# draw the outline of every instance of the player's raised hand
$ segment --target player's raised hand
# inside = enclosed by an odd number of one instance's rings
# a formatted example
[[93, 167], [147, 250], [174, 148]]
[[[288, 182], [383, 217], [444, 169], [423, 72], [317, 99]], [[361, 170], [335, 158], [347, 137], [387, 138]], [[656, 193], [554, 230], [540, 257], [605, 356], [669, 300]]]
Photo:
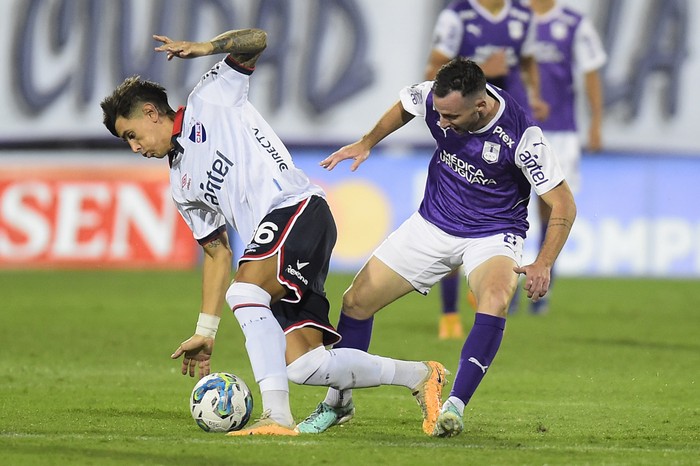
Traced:
[[320, 162], [320, 165], [330, 171], [340, 162], [347, 159], [355, 159], [351, 167], [351, 171], [355, 171], [359, 166], [362, 163], [369, 157], [370, 151], [366, 149], [359, 141], [343, 147]]
[[524, 288], [526, 290], [528, 298], [535, 302], [546, 295], [550, 284], [550, 268], [540, 265], [536, 262], [532, 264], [519, 267], [514, 267], [513, 270], [516, 273], [525, 275]]
[[190, 377], [194, 377], [195, 373], [195, 367], [199, 367], [198, 373], [200, 378], [210, 374], [210, 361], [215, 339], [196, 334], [187, 340], [181, 343], [180, 345], [171, 356], [172, 359], [177, 359], [184, 354], [182, 364], [181, 373], [186, 376], [189, 372]]
[[209, 55], [213, 49], [213, 45], [209, 42], [174, 41], [167, 36], [153, 35], [153, 39], [162, 43], [163, 45], [154, 48], [155, 52], [166, 52], [168, 61], [175, 57], [182, 58], [192, 58]]

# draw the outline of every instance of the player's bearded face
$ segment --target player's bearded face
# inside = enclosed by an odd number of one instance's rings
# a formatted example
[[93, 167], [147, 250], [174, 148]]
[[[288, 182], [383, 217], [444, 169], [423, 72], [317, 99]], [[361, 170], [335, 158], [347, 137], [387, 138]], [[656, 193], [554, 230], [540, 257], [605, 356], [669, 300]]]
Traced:
[[468, 96], [462, 96], [459, 91], [454, 91], [443, 97], [434, 96], [434, 105], [435, 109], [440, 115], [439, 125], [445, 129], [451, 129], [459, 134], [476, 131], [482, 126], [480, 122], [481, 118], [480, 108], [477, 104], [477, 100]]

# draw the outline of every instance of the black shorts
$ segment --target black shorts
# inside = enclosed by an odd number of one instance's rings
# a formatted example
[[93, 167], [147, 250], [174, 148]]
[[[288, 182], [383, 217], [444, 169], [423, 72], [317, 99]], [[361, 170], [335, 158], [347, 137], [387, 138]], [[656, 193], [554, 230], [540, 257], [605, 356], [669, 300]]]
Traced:
[[278, 254], [277, 269], [277, 280], [290, 291], [283, 299], [271, 305], [273, 313], [286, 334], [300, 327], [312, 326], [324, 331], [324, 345], [334, 344], [341, 338], [329, 321], [329, 303], [326, 298], [324, 285], [328, 274], [331, 255], [337, 236], [336, 224], [324, 198], [313, 196], [296, 205], [274, 210], [264, 217], [258, 226], [251, 242], [245, 249], [238, 265], [249, 261], [262, 260]]

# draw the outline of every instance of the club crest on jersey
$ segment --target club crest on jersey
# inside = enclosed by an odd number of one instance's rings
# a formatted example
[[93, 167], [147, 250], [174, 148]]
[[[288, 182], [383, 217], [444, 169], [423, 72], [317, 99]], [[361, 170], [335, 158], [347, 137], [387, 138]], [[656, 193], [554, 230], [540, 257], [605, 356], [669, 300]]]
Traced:
[[494, 143], [489, 141], [485, 141], [484, 146], [482, 152], [482, 157], [487, 163], [492, 164], [497, 162], [499, 158], [499, 155], [501, 147], [500, 144]]
[[190, 140], [195, 143], [202, 143], [206, 141], [207, 137], [205, 128], [200, 121], [196, 121], [191, 130], [189, 137]]
[[550, 32], [553, 38], [557, 40], [563, 40], [567, 38], [568, 34], [568, 27], [563, 22], [556, 21], [551, 24], [550, 28]]
[[508, 26], [509, 34], [510, 38], [515, 39], [521, 39], [524, 34], [524, 27], [522, 22], [513, 20], [508, 22]]

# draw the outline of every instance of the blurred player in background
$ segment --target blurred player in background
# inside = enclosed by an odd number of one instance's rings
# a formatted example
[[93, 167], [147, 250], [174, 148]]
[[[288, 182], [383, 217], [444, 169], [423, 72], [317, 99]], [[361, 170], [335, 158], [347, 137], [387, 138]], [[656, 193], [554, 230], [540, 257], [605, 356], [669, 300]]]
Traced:
[[[599, 70], [605, 63], [607, 58], [600, 39], [591, 22], [580, 14], [568, 8], [558, 6], [556, 0], [530, 0], [530, 5], [535, 14], [536, 36], [536, 55], [539, 65], [542, 97], [548, 103], [550, 110], [549, 116], [539, 123], [558, 158], [566, 179], [575, 194], [580, 188], [579, 166], [581, 151], [576, 120], [576, 74], [581, 72], [590, 116], [588, 128], [588, 151], [596, 152], [602, 149], [601, 132], [603, 105], [603, 94]], [[550, 213], [548, 206], [540, 200], [538, 204], [542, 240]], [[551, 294], [530, 305], [531, 312], [538, 314], [547, 313]]]
[[[535, 34], [532, 11], [510, 0], [460, 0], [451, 2], [439, 15], [434, 30], [434, 43], [426, 66], [425, 79], [432, 80], [440, 67], [451, 59], [459, 56], [473, 60], [482, 68], [488, 82], [506, 90], [526, 110], [539, 119], [546, 118], [548, 111], [547, 105], [540, 97], [540, 84], [537, 64], [534, 57]], [[463, 339], [462, 325], [458, 312], [460, 274], [458, 269], [441, 280], [442, 314], [439, 325], [439, 339]], [[469, 302], [475, 307], [473, 294], [469, 293]], [[517, 306], [517, 294], [512, 305]]]
[[[325, 347], [341, 339], [328, 320], [329, 306], [324, 289], [331, 253], [336, 240], [336, 226], [322, 190], [296, 168], [285, 146], [248, 100], [249, 82], [257, 61], [266, 46], [266, 32], [256, 29], [227, 31], [208, 42], [173, 41], [165, 36], [153, 36], [162, 44], [154, 50], [166, 53], [168, 58], [190, 58], [222, 53], [229, 54], [202, 77], [183, 107], [176, 112], [169, 105], [164, 87], [135, 77], [129, 78], [101, 103], [106, 128], [129, 144], [133, 151], [150, 158], [167, 158], [170, 166], [171, 192], [177, 208], [203, 249], [202, 304], [194, 335], [180, 344], [171, 358], [183, 356], [182, 373], [194, 376], [197, 365], [200, 377], [210, 373], [210, 360], [225, 299], [242, 328], [253, 373], [262, 393], [263, 417], [249, 427], [228, 435], [298, 435], [289, 404], [288, 379], [300, 384], [345, 388], [396, 385], [409, 387], [423, 410], [424, 425], [434, 426], [439, 413], [445, 373], [442, 364], [394, 360], [347, 348], [328, 351]], [[229, 286], [232, 256], [226, 230], [227, 222], [247, 244], [233, 281]]]
[[[574, 200], [555, 157], [541, 131], [510, 95], [486, 83], [485, 75], [475, 62], [457, 57], [442, 67], [434, 80], [404, 88], [400, 93], [400, 100], [385, 113], [371, 130], [358, 141], [342, 148], [320, 163], [330, 171], [343, 160], [352, 159], [351, 171], [356, 170], [368, 157], [376, 144], [417, 116], [424, 119], [437, 145], [429, 166], [424, 196], [419, 209], [380, 245], [359, 272], [344, 295], [338, 329], [343, 338], [340, 345], [354, 344], [357, 349], [367, 350], [370, 342], [374, 314], [399, 298], [415, 290], [425, 295], [441, 278], [462, 265], [478, 303], [474, 323], [461, 351], [456, 378], [449, 397], [445, 402], [432, 435], [442, 437], [458, 435], [463, 428], [464, 409], [493, 361], [502, 340], [509, 302], [517, 285], [518, 274], [524, 274], [528, 297], [536, 301], [547, 294], [550, 269], [568, 237], [576, 212]], [[528, 228], [527, 217], [532, 188], [552, 209], [546, 236], [535, 262], [521, 266], [524, 237]], [[324, 402], [335, 409], [338, 418], [346, 416], [352, 393], [330, 389]], [[304, 421], [322, 431], [335, 424], [332, 419], [312, 416]]]

